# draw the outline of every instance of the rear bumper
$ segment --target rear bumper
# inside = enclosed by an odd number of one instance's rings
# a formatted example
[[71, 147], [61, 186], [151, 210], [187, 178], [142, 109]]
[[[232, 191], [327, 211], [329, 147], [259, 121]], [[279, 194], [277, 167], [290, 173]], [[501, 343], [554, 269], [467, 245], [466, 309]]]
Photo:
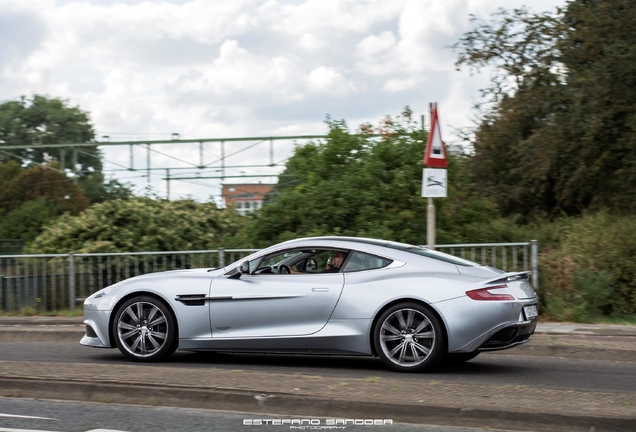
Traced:
[[478, 351], [490, 351], [507, 349], [527, 342], [534, 332], [536, 328], [537, 324], [536, 320], [513, 323], [500, 329], [490, 335], [482, 345], [477, 348]]
[[458, 350], [452, 351], [457, 353], [464, 352], [472, 352], [477, 351], [482, 352], [508, 349], [527, 342], [534, 332], [537, 325], [537, 320], [527, 320], [525, 321], [518, 321], [502, 324], [492, 329], [467, 345]]

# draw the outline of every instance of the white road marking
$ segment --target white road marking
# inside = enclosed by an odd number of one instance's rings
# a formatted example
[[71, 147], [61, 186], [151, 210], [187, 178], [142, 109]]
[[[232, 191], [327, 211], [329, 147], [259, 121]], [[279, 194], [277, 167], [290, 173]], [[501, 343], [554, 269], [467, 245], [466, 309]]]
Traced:
[[35, 430], [18, 429], [16, 429], [2, 428], [0, 427], [0, 432], [56, 432], [54, 431]]
[[[41, 430], [30, 430], [24, 429], [4, 428], [0, 427], [0, 432], [55, 432], [57, 431]], [[125, 431], [113, 430], [109, 429], [94, 429], [86, 432], [127, 432]]]
[[28, 419], [49, 420], [57, 420], [59, 419], [42, 417], [20, 415], [8, 414], [0, 413], [0, 417], [7, 418], [17, 418]]

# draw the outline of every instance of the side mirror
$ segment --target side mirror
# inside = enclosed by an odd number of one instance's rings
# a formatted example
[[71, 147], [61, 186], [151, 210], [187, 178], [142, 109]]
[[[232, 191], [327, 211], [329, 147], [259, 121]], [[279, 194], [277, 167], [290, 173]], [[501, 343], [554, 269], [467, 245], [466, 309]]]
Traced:
[[248, 274], [249, 276], [249, 263], [250, 262], [246, 261], [241, 263], [237, 268], [236, 266], [235, 272], [228, 278], [238, 279], [244, 274]]
[[249, 262], [247, 261], [245, 261], [241, 263], [238, 269], [238, 272], [242, 274], [250, 274], [249, 266]]

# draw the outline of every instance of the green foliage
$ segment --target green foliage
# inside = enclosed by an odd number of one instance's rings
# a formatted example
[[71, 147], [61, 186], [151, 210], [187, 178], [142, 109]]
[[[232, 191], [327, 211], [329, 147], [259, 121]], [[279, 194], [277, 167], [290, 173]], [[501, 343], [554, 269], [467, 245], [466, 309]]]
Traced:
[[59, 165], [52, 163], [48, 165], [39, 165], [21, 171], [4, 184], [0, 192], [0, 216], [19, 207], [24, 203], [43, 197], [53, 202], [62, 212], [66, 211], [73, 214], [77, 214], [88, 207], [89, 203], [81, 190], [74, 181], [59, 170]]
[[24, 239], [27, 243], [42, 233], [42, 226], [66, 212], [76, 215], [90, 205], [82, 191], [71, 179], [58, 170], [58, 165], [54, 163], [23, 169], [11, 161], [0, 165], [0, 238]]
[[636, 225], [633, 217], [625, 216], [612, 216], [605, 213], [589, 214], [573, 220], [567, 230], [563, 230], [563, 239], [559, 246], [545, 249], [539, 258], [541, 265], [541, 295], [547, 315], [553, 319], [587, 321], [602, 315], [611, 316], [636, 315], [636, 242], [634, 236]]
[[18, 207], [10, 211], [0, 219], [0, 238], [22, 239], [26, 242], [30, 242], [42, 233], [42, 226], [52, 221], [63, 213], [63, 209], [52, 200], [42, 197], [40, 197], [32, 201], [28, 201], [23, 203]]
[[516, 236], [538, 239], [543, 251], [540, 260], [543, 309], [551, 319], [578, 321], [596, 319], [601, 315], [614, 317], [636, 313], [634, 214], [636, 207], [636, 36], [632, 28], [636, 18], [636, 0], [573, 0], [553, 14], [530, 14], [527, 9], [500, 10], [489, 23], [473, 19], [475, 26], [453, 47], [459, 51], [457, 65], [474, 68], [493, 67], [491, 87], [482, 90], [488, 105], [482, 106], [481, 117], [472, 139], [474, 154], [465, 164], [466, 174], [473, 182], [467, 187], [469, 195], [484, 196], [496, 203], [505, 219], [496, 218], [480, 223], [467, 224], [462, 228], [463, 236], [478, 241], [511, 240]]
[[250, 243], [241, 235], [248, 220], [229, 210], [218, 209], [214, 203], [198, 203], [192, 200], [169, 200], [134, 197], [126, 200], [112, 200], [93, 205], [79, 216], [64, 215], [51, 225], [45, 228], [45, 232], [28, 245], [26, 249], [29, 253], [66, 253], [72, 251], [78, 253], [156, 251], [202, 250], [224, 248], [243, 248], [250, 247]]
[[475, 70], [485, 67], [494, 67], [497, 72], [491, 76], [491, 86], [481, 92], [490, 98], [490, 102], [499, 102], [503, 97], [544, 84], [551, 84], [558, 80], [555, 68], [559, 63], [559, 51], [555, 43], [563, 37], [564, 28], [560, 15], [547, 13], [531, 14], [526, 7], [510, 10], [501, 8], [493, 14], [491, 22], [486, 22], [471, 15], [471, 22], [475, 28], [462, 36], [452, 48], [458, 51], [457, 68], [465, 65]]
[[561, 58], [567, 71], [568, 106], [558, 117], [555, 127], [563, 131], [564, 156], [574, 158], [560, 174], [559, 183], [563, 189], [563, 204], [565, 208], [589, 208], [593, 209], [610, 208], [623, 212], [630, 212], [636, 210], [636, 93], [636, 34], [633, 30], [633, 24], [636, 20], [636, 0], [580, 0], [569, 3], [562, 18], [568, 27], [567, 37], [560, 42]]
[[[0, 103], [0, 150], [6, 145], [33, 145], [27, 149], [9, 149], [0, 153], [0, 237], [22, 238], [27, 241], [33, 240], [41, 231], [41, 226], [65, 212], [76, 215], [93, 203], [102, 202], [109, 199], [126, 198], [132, 195], [130, 188], [112, 179], [106, 181], [102, 172], [101, 154], [96, 146], [67, 148], [47, 147], [47, 144], [91, 142], [95, 135], [87, 113], [76, 107], [71, 107], [66, 100], [35, 95], [30, 98], [22, 97], [17, 100]], [[14, 158], [21, 159], [19, 164]]]
[[[70, 167], [76, 163], [80, 171], [88, 174], [90, 168], [94, 171], [101, 171], [102, 166], [100, 153], [97, 147], [84, 147], [79, 151], [75, 151], [71, 148], [46, 147], [46, 144], [83, 143], [91, 142], [94, 138], [94, 131], [89, 119], [89, 115], [78, 107], [69, 106], [68, 101], [57, 98], [50, 98], [37, 94], [29, 98], [23, 96], [19, 99], [5, 102], [0, 104], [0, 149], [5, 145], [16, 145], [33, 144], [32, 148], [11, 150], [10, 153], [18, 156], [22, 161], [22, 165], [27, 166], [41, 163], [49, 162], [49, 158], [59, 161], [61, 166]], [[7, 154], [1, 154], [0, 161], [7, 158]]]
[[493, 104], [483, 111], [473, 141], [475, 155], [467, 164], [475, 192], [494, 200], [504, 215], [521, 215], [527, 219], [538, 216], [557, 217], [563, 214], [578, 215], [587, 210], [612, 209], [626, 214], [636, 210], [636, 95], [636, 35], [631, 29], [636, 18], [636, 1], [574, 0], [555, 14], [530, 14], [525, 8], [494, 14], [492, 23], [477, 22], [475, 29], [467, 33], [454, 47], [460, 51], [457, 65], [477, 68], [494, 66], [493, 84], [483, 92]]
[[8, 185], [22, 170], [20, 164], [14, 161], [10, 161], [3, 163], [0, 162], [0, 191], [4, 190]]
[[78, 183], [86, 196], [92, 204], [99, 203], [110, 200], [119, 199], [127, 199], [133, 196], [133, 192], [129, 184], [122, 184], [118, 181], [114, 179], [106, 180], [104, 174], [100, 172], [96, 172], [91, 175], [79, 178]]
[[[382, 138], [371, 137], [371, 125], [362, 125], [357, 134], [350, 133], [344, 121], [327, 120], [330, 130], [326, 141], [298, 147], [280, 177], [279, 183], [263, 208], [250, 234], [261, 245], [292, 238], [316, 235], [346, 235], [383, 238], [419, 244], [426, 243], [426, 212], [427, 200], [421, 197], [422, 168], [425, 134], [413, 124], [408, 107], [397, 119], [385, 117], [378, 128]], [[466, 201], [460, 186], [460, 161], [453, 161], [449, 167], [450, 199], [439, 200], [438, 239], [442, 242], [455, 239], [455, 221], [482, 220], [497, 212], [492, 204], [474, 197]]]

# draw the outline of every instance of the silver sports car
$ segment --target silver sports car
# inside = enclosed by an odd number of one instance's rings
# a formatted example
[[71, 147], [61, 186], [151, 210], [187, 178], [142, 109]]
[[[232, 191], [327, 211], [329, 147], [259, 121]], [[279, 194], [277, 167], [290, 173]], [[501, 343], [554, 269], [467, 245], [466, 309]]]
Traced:
[[167, 358], [177, 349], [187, 351], [248, 352], [377, 356], [390, 368], [400, 371], [420, 371], [441, 362], [469, 361], [481, 352], [509, 348], [525, 343], [534, 332], [537, 322], [537, 297], [528, 280], [530, 272], [508, 273], [426, 248], [384, 240], [344, 237], [317, 237], [288, 241], [262, 250], [224, 268], [179, 270], [138, 276], [107, 287], [88, 297], [84, 305], [86, 332], [80, 343], [90, 347], [117, 348], [133, 361], [155, 361]]

